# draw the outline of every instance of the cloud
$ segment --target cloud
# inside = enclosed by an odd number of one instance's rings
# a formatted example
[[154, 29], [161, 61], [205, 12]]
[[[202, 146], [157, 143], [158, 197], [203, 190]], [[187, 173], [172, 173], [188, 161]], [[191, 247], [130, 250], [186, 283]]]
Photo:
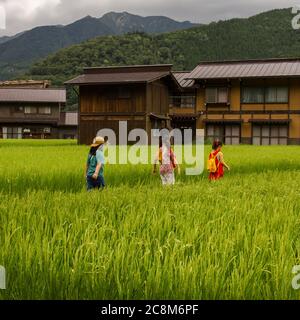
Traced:
[[222, 19], [227, 19], [235, 17], [246, 17], [264, 11], [275, 8], [291, 7], [300, 3], [299, 0], [253, 0], [249, 1], [243, 0], [184, 0], [166, 0], [163, 2], [159, 0], [144, 1], [138, 0], [121, 0], [117, 1], [111, 0], [40, 0], [0, 0], [0, 4], [6, 9], [7, 29], [0, 32], [0, 35], [9, 34], [9, 35], [41, 25], [66, 24], [70, 23], [87, 15], [98, 17], [109, 11], [126, 11], [144, 16], [151, 15], [164, 15], [179, 20], [189, 20], [195, 22], [206, 23]]
[[[46, 12], [50, 13], [54, 11], [61, 2], [61, 0], [21, 0], [23, 1], [17, 0], [10, 0], [8, 1], [4, 1], [3, 5], [6, 11], [8, 21], [12, 21], [18, 24], [18, 21], [22, 22], [26, 21], [33, 22], [38, 17], [41, 12], [46, 13]], [[47, 15], [43, 17], [47, 19]]]

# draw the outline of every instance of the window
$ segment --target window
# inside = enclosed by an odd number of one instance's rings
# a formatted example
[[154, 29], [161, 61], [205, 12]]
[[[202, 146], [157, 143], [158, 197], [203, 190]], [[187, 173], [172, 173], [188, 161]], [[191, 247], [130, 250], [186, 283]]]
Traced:
[[225, 130], [225, 144], [230, 145], [239, 145], [240, 143], [240, 126], [238, 125], [226, 125]]
[[171, 96], [170, 99], [170, 105], [175, 108], [195, 108], [196, 103], [196, 99], [195, 96]]
[[181, 106], [181, 96], [171, 96], [170, 99], [170, 105], [175, 108], [180, 108]]
[[181, 108], [194, 108], [195, 106], [195, 97], [193, 96], [182, 96], [181, 99]]
[[260, 87], [244, 87], [242, 90], [242, 103], [264, 103], [264, 88]]
[[219, 140], [223, 142], [228, 145], [236, 145], [240, 144], [240, 125], [214, 125], [210, 124], [212, 125], [207, 125], [206, 133], [206, 137], [211, 143], [215, 140]]
[[265, 99], [266, 103], [288, 103], [288, 91], [289, 93], [288, 87], [267, 87], [265, 93]]
[[261, 87], [245, 87], [243, 88], [242, 89], [242, 103], [254, 103], [252, 104], [261, 103], [288, 103], [288, 96], [289, 92], [288, 87], [265, 87], [267, 88]]
[[213, 87], [209, 88], [206, 88], [206, 103], [216, 104], [217, 103], [228, 103], [228, 88], [224, 87]]
[[24, 112], [26, 114], [36, 114], [37, 112], [37, 107], [25, 107]]
[[211, 144], [214, 140], [218, 140], [223, 141], [224, 139], [224, 126], [218, 125], [207, 125], [206, 130], [206, 136], [208, 140], [210, 140]]
[[7, 139], [22, 139], [22, 128], [14, 127], [7, 127], [6, 131], [7, 135]]
[[51, 132], [51, 128], [47, 127], [43, 129], [43, 132], [47, 134], [50, 134]]
[[39, 107], [38, 111], [40, 115], [41, 114], [51, 114], [51, 108], [49, 107]]
[[253, 144], [256, 145], [287, 145], [288, 143], [288, 126], [286, 125], [282, 126], [270, 125], [254, 125], [253, 128]]
[[228, 88], [220, 88], [216, 89], [218, 90], [218, 103], [227, 103], [228, 101]]
[[20, 106], [16, 106], [14, 109], [14, 112], [17, 113], [23, 113], [24, 111], [24, 107]]

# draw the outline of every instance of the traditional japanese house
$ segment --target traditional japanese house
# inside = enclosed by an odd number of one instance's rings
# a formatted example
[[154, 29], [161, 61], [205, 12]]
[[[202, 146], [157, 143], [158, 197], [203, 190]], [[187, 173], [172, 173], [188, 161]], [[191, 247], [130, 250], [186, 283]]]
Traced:
[[79, 104], [79, 143], [88, 145], [100, 129], [113, 129], [117, 136], [119, 135], [119, 121], [127, 121], [128, 131], [138, 128], [146, 130], [150, 138], [150, 129], [159, 129], [170, 126], [169, 109], [169, 105], [170, 91], [180, 90], [180, 86], [171, 72], [171, 65], [152, 65], [146, 66], [109, 67], [97, 68], [85, 68], [83, 74], [65, 83], [67, 85], [78, 86]]
[[208, 140], [219, 139], [227, 144], [237, 144], [274, 145], [300, 144], [300, 59], [273, 59], [267, 60], [230, 61], [220, 62], [202, 62], [184, 79], [194, 81], [197, 88], [196, 112], [198, 115], [197, 128], [204, 128], [206, 137]]
[[139, 66], [99, 68], [89, 68], [84, 70], [84, 74], [65, 83], [79, 87], [79, 143], [89, 143], [100, 128], [111, 128], [118, 133], [118, 122], [124, 120], [128, 120], [128, 130], [139, 128], [146, 129], [148, 133], [153, 128], [171, 127], [182, 129], [188, 128], [197, 129], [204, 129], [207, 142], [218, 138], [226, 144], [284, 145], [291, 144], [300, 144], [300, 59], [271, 59], [265, 60], [202, 62], [192, 72], [171, 72], [171, 65]]
[[[9, 139], [21, 139], [25, 138], [48, 139], [60, 138], [59, 131], [61, 125], [65, 126], [61, 118], [61, 111], [66, 103], [66, 89], [32, 88], [27, 87], [25, 88], [0, 86], [0, 138]], [[77, 124], [71, 128], [74, 137], [76, 136], [77, 128]]]

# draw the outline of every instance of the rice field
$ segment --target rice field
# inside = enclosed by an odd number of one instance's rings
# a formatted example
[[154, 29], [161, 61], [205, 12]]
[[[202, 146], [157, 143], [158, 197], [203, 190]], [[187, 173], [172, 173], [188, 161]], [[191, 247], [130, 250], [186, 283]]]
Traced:
[[[300, 147], [282, 147], [224, 146], [224, 157], [232, 169], [221, 182], [209, 183], [206, 172], [199, 176], [193, 177], [182, 175], [178, 177], [176, 185], [171, 188], [162, 188], [159, 176], [151, 175], [151, 165], [106, 165], [105, 172], [107, 187], [104, 191], [86, 194], [85, 188], [84, 169], [88, 148], [68, 141], [0, 141], [0, 264], [6, 268], [7, 290], [0, 290], [0, 299], [300, 299], [300, 292], [292, 289], [292, 267], [300, 264]], [[209, 152], [208, 146], [205, 151], [207, 156]]]

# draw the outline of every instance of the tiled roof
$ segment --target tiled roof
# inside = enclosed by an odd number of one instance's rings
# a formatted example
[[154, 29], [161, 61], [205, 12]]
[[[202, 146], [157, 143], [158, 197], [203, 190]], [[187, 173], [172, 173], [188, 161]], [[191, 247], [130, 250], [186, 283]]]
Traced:
[[188, 80], [185, 78], [189, 77], [190, 73], [191, 72], [182, 71], [184, 72], [172, 72], [174, 76], [180, 85], [181, 87], [185, 88], [189, 88], [193, 86], [195, 81], [193, 80]]
[[84, 74], [66, 82], [65, 84], [77, 85], [92, 84], [109, 84], [132, 83], [145, 83], [152, 82], [159, 79], [170, 75], [172, 65], [151, 65], [149, 66], [132, 66], [118, 67], [88, 68], [84, 69]]
[[40, 89], [18, 88], [0, 88], [0, 102], [37, 102], [62, 103], [66, 103], [66, 89]]
[[269, 60], [259, 60], [237, 61], [209, 62], [200, 63], [190, 74], [187, 78], [190, 79], [199, 79], [197, 80], [214, 79], [246, 78], [289, 77], [300, 77], [300, 59], [271, 59]]

